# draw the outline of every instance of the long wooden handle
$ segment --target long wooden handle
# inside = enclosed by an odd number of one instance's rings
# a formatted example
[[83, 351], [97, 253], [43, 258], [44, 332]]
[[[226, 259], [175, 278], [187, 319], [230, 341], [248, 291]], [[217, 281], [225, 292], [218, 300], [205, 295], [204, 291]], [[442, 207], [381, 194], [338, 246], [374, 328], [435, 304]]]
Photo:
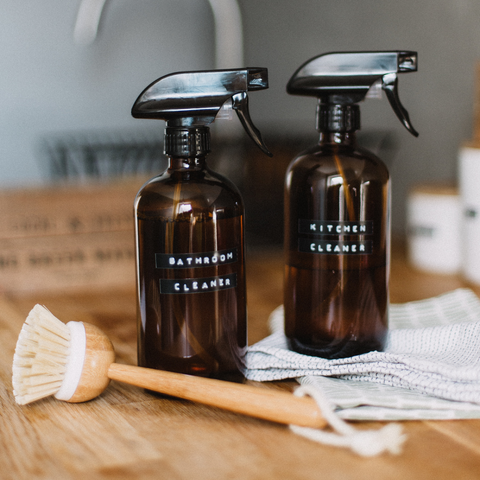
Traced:
[[110, 379], [144, 388], [161, 393], [228, 410], [234, 412], [284, 424], [292, 424], [316, 428], [322, 428], [327, 424], [314, 400], [308, 397], [298, 397], [286, 392], [217, 380], [139, 367], [113, 363], [109, 366], [108, 375]]

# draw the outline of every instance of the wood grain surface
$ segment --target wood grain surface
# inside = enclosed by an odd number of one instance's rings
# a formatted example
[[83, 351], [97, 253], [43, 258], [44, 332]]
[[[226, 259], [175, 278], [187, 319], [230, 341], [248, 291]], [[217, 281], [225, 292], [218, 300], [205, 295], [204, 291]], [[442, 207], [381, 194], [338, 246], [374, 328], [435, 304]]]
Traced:
[[[12, 295], [0, 301], [0, 479], [166, 479], [170, 480], [215, 479], [343, 479], [361, 480], [384, 479], [480, 479], [480, 420], [434, 421], [403, 422], [408, 438], [401, 456], [384, 455], [374, 458], [362, 458], [340, 448], [323, 446], [297, 436], [284, 426], [173, 398], [150, 395], [139, 388], [113, 381], [101, 396], [87, 403], [70, 404], [49, 398], [28, 406], [16, 406], [11, 389], [11, 362], [18, 334], [26, 316], [35, 303], [42, 303], [60, 319], [90, 322], [105, 331], [114, 345], [119, 363], [136, 364], [136, 327], [134, 290], [111, 290], [88, 294]], [[282, 251], [250, 251], [247, 264], [249, 323], [249, 342], [253, 343], [268, 335], [268, 314], [282, 302]], [[395, 249], [392, 264], [391, 298], [394, 303], [425, 298], [465, 285], [460, 278], [422, 274], [406, 266], [401, 249]], [[291, 390], [295, 382], [279, 382], [264, 384], [247, 382], [260, 388]], [[357, 428], [378, 428], [380, 423], [357, 423]]]

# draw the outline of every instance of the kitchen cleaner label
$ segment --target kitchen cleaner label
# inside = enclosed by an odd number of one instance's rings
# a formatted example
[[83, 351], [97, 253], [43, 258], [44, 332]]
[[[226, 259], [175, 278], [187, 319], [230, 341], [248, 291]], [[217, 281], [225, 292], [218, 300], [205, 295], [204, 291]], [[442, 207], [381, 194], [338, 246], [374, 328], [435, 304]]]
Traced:
[[373, 221], [360, 221], [356, 222], [348, 221], [315, 221], [299, 219], [298, 234], [325, 235], [369, 235], [373, 234]]
[[205, 293], [234, 288], [237, 286], [236, 272], [228, 275], [202, 278], [174, 279], [160, 279], [160, 293], [165, 294], [182, 294]]
[[299, 238], [299, 251], [307, 253], [328, 254], [335, 254], [339, 255], [352, 254], [370, 254], [373, 252], [372, 241], [369, 240], [365, 241], [320, 241], [303, 238]]
[[346, 222], [338, 221], [315, 221], [304, 219], [300, 219], [298, 223], [298, 233], [301, 235], [298, 240], [298, 251], [306, 253], [344, 255], [367, 255], [373, 253], [373, 241], [365, 237], [373, 235], [373, 221]]
[[238, 259], [238, 255], [237, 248], [236, 248], [213, 252], [199, 253], [177, 254], [173, 254], [155, 253], [155, 264], [156, 268], [169, 269], [175, 269], [196, 268], [214, 266], [236, 262]]

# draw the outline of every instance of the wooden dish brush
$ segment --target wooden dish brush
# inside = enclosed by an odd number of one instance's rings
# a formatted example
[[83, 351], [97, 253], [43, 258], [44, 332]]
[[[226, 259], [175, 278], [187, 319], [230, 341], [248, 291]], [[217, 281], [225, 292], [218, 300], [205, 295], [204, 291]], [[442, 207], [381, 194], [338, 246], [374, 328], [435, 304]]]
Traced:
[[24, 405], [52, 395], [57, 399], [69, 402], [83, 402], [93, 399], [104, 391], [112, 379], [161, 393], [225, 409], [234, 412], [280, 423], [316, 428], [323, 428], [327, 423], [313, 398], [307, 397], [298, 397], [285, 392], [205, 378], [115, 363], [115, 353], [109, 338], [98, 328], [88, 323], [76, 322], [63, 323], [44, 307], [36, 305], [29, 314], [18, 338], [13, 363], [13, 376], [12, 381], [16, 403]]

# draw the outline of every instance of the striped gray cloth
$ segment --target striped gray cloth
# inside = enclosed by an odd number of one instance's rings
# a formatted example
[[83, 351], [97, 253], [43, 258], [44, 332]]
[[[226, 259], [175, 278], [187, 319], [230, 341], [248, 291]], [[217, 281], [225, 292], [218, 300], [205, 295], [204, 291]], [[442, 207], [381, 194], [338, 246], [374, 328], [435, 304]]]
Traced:
[[303, 355], [289, 350], [283, 330], [283, 308], [279, 307], [272, 314], [270, 320], [273, 334], [248, 349], [246, 377], [251, 380], [266, 381], [295, 378], [301, 383], [318, 387], [336, 407], [338, 415], [346, 419], [373, 420], [480, 418], [480, 300], [470, 289], [459, 289], [434, 298], [403, 304], [395, 304], [390, 306], [390, 327], [385, 352], [373, 352], [348, 358], [331, 360]]

